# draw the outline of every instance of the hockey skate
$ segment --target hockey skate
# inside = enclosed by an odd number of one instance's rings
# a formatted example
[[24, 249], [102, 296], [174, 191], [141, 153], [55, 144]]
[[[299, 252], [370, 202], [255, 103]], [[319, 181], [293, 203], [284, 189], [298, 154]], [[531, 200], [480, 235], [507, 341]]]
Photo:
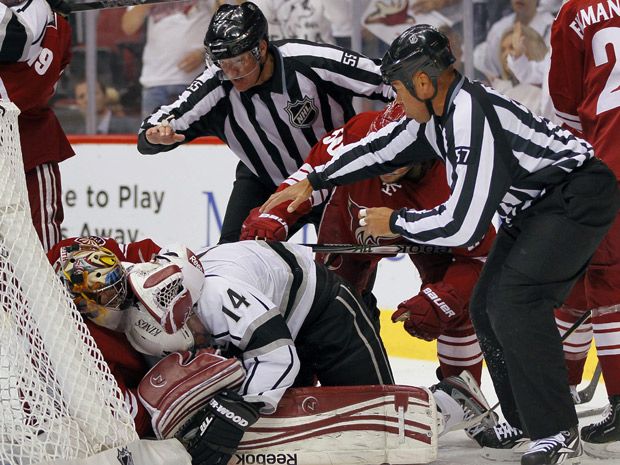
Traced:
[[583, 452], [579, 435], [578, 426], [576, 425], [567, 431], [563, 431], [553, 436], [537, 440], [532, 441], [528, 449], [521, 458], [521, 465], [551, 465], [561, 463], [567, 465], [581, 463], [581, 458]]
[[441, 391], [445, 392], [457, 402], [464, 411], [463, 421], [459, 423], [451, 428], [451, 430], [462, 429], [471, 429], [483, 423], [487, 428], [496, 423], [496, 415], [491, 411], [488, 403], [473, 376], [468, 371], [464, 371], [457, 376], [451, 376], [445, 378], [437, 384], [430, 388], [431, 392]]
[[513, 427], [508, 422], [503, 422], [493, 426], [480, 430], [472, 431], [470, 437], [476, 441], [483, 449], [481, 454], [483, 458], [491, 461], [508, 462], [512, 462], [520, 460], [521, 456], [527, 451], [530, 440], [525, 435], [521, 429]]
[[583, 427], [581, 431], [581, 437], [584, 451], [590, 456], [602, 459], [609, 458], [620, 458], [620, 395], [609, 396], [609, 404], [606, 409], [603, 420], [593, 424]]

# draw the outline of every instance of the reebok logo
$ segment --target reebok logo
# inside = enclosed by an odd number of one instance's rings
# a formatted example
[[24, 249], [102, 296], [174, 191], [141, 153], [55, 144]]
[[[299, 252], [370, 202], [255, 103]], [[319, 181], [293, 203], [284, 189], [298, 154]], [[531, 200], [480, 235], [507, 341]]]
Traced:
[[272, 464], [293, 465], [297, 465], [298, 461], [297, 458], [297, 454], [283, 453], [252, 454], [248, 453], [240, 454], [235, 454], [237, 461], [234, 465], [255, 465], [253, 464], [261, 465]]
[[235, 423], [244, 428], [250, 424], [247, 420], [231, 411], [219, 403], [216, 399], [212, 398], [209, 403], [210, 407], [221, 416], [230, 420]]
[[429, 288], [425, 288], [422, 292], [449, 318], [456, 316], [456, 314], [437, 294]]

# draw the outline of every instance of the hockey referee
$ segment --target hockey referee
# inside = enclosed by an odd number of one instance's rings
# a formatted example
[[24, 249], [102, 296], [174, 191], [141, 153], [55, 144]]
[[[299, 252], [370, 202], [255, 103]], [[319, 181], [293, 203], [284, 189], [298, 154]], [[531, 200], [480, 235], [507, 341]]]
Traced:
[[374, 237], [396, 233], [418, 243], [451, 246], [472, 245], [479, 241], [497, 211], [502, 223], [470, 303], [472, 320], [506, 419], [513, 426], [520, 427], [532, 441], [520, 460], [523, 465], [574, 463], [582, 453], [578, 429], [578, 421], [569, 388], [561, 341], [552, 310], [563, 302], [611, 224], [620, 204], [620, 198], [614, 173], [595, 156], [591, 145], [491, 89], [467, 79], [453, 69], [454, 60], [447, 37], [428, 25], [415, 25], [401, 34], [388, 49], [381, 66], [384, 78], [394, 86], [398, 100], [405, 106], [407, 117], [376, 132], [373, 136], [340, 149], [331, 162], [315, 169], [306, 179], [271, 197], [260, 210], [267, 211], [274, 205], [293, 198], [288, 210], [293, 210], [315, 190], [393, 171], [396, 167], [422, 161], [425, 151], [416, 151], [414, 145], [429, 142], [440, 159], [444, 161], [451, 194], [446, 202], [430, 210], [374, 208], [360, 211], [360, 224]]
[[[299, 40], [286, 40], [268, 43], [268, 26], [264, 15], [254, 3], [246, 2], [236, 6], [224, 4], [215, 13], [208, 28], [205, 39], [208, 66], [176, 101], [157, 110], [143, 122], [138, 141], [138, 150], [145, 155], [170, 150], [199, 136], [216, 136], [223, 140], [240, 159], [236, 172], [236, 178], [223, 221], [220, 243], [238, 240], [243, 222], [252, 208], [261, 205], [283, 180], [298, 169], [311, 149], [325, 133], [341, 126], [355, 114], [352, 101], [355, 96], [385, 101], [394, 97], [392, 89], [382, 82], [379, 63], [355, 52], [328, 45]], [[302, 219], [292, 233], [303, 223], [312, 222], [318, 227], [321, 211], [315, 211]]]

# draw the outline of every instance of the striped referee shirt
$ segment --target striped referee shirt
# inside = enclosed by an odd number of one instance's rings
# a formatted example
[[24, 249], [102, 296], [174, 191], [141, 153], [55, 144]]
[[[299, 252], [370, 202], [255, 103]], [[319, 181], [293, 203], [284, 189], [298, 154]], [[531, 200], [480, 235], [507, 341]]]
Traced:
[[242, 352], [241, 357], [247, 374], [240, 392], [248, 402], [264, 402], [263, 414], [274, 410], [286, 389], [292, 385], [300, 369], [300, 364], [294, 342], [308, 316], [323, 310], [323, 306], [318, 304], [317, 287], [324, 283], [319, 283], [311, 249], [300, 245], [275, 243], [260, 241], [243, 241], [235, 243], [224, 244], [208, 249], [200, 258], [205, 271], [205, 283], [202, 294], [197, 303], [196, 313], [219, 347], [228, 348], [231, 344]]
[[298, 40], [285, 40], [271, 43], [268, 50], [274, 55], [274, 73], [269, 80], [244, 92], [237, 91], [229, 81], [221, 81], [216, 75], [217, 68], [213, 66], [207, 68], [174, 103], [160, 108], [143, 122], [138, 142], [138, 150], [145, 155], [173, 149], [176, 145], [154, 145], [147, 142], [144, 131], [164, 120], [168, 120], [176, 132], [185, 135], [185, 143], [199, 136], [212, 135], [222, 139], [250, 170], [268, 185], [275, 187], [300, 167], [310, 150], [324, 134], [342, 125], [355, 114], [352, 102], [354, 96], [386, 101], [394, 96], [391, 87], [383, 84], [378, 63], [360, 54], [334, 46]]
[[357, 143], [340, 148], [330, 162], [317, 168], [307, 177], [315, 189], [325, 188], [392, 171], [397, 167], [437, 157], [445, 162], [447, 179], [451, 194], [446, 202], [430, 210], [418, 211], [404, 208], [393, 213], [390, 224], [392, 230], [415, 242], [449, 246], [471, 246], [482, 238], [496, 211], [507, 225], [520, 213], [545, 194], [546, 190], [562, 181], [567, 174], [594, 156], [592, 146], [542, 117], [534, 115], [522, 105], [481, 84], [469, 81], [457, 73], [447, 93], [443, 114], [424, 124], [406, 118], [385, 127]]

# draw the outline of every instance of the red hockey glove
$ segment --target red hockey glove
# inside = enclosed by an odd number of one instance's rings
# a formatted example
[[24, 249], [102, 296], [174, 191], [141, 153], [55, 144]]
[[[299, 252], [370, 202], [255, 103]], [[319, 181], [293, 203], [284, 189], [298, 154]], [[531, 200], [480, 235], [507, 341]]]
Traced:
[[259, 213], [259, 207], [253, 209], [243, 223], [240, 236], [240, 240], [249, 240], [258, 239], [282, 241], [287, 240], [288, 236], [289, 227], [294, 224], [304, 215], [310, 212], [311, 208], [310, 201], [307, 201], [298, 207], [296, 211], [291, 213], [286, 210], [290, 202], [284, 202], [265, 213]]
[[258, 207], [253, 209], [248, 217], [243, 224], [240, 236], [240, 240], [248, 240], [259, 239], [281, 241], [285, 241], [288, 236], [288, 232], [289, 224], [282, 218], [272, 211], [268, 213], [259, 213]]
[[431, 341], [438, 338], [446, 329], [460, 326], [469, 318], [466, 308], [467, 302], [462, 300], [451, 286], [441, 283], [436, 283], [423, 288], [418, 295], [400, 304], [392, 316], [392, 322], [404, 321], [404, 329], [413, 336], [427, 341]]

